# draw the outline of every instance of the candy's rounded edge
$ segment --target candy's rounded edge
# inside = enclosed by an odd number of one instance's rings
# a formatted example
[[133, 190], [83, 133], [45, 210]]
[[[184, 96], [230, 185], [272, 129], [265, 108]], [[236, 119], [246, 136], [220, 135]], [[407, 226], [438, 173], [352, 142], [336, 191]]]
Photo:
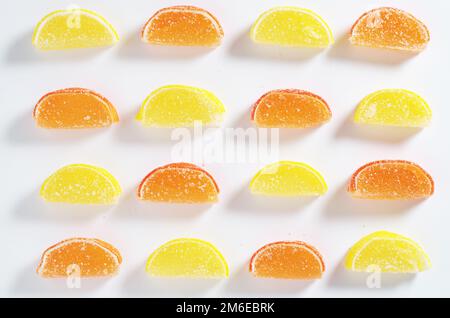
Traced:
[[[67, 9], [65, 10], [56, 10], [49, 13], [42, 18], [37, 24], [34, 29], [32, 37], [32, 43], [36, 48], [41, 49], [37, 44], [38, 33], [43, 24], [51, 17], [60, 14], [70, 14], [73, 9]], [[109, 29], [114, 38], [113, 45], [119, 42], [120, 38], [119, 34], [115, 28], [105, 17], [98, 13], [94, 11], [86, 9], [80, 8], [79, 7], [79, 11], [84, 13], [89, 14], [101, 20]]]
[[62, 167], [58, 169], [45, 179], [41, 186], [40, 191], [40, 195], [45, 201], [52, 202], [54, 201], [48, 200], [45, 192], [47, 184], [56, 176], [61, 172], [68, 168], [72, 168], [76, 167], [83, 168], [87, 168], [92, 170], [99, 174], [108, 181], [111, 185], [114, 191], [115, 195], [113, 199], [109, 204], [115, 203], [122, 192], [121, 186], [117, 179], [107, 170], [103, 168], [87, 164], [70, 164]]
[[352, 26], [350, 30], [350, 42], [355, 45], [358, 43], [354, 43], [352, 39], [353, 39], [353, 33], [357, 26], [365, 17], [374, 12], [384, 10], [392, 10], [396, 12], [396, 13], [400, 13], [406, 15], [411, 18], [417, 23], [425, 30], [427, 35], [427, 39], [426, 41], [421, 48], [419, 48], [416, 50], [406, 50], [409, 51], [422, 51], [427, 45], [430, 42], [431, 38], [430, 32], [428, 28], [425, 23], [424, 23], [420, 20], [410, 13], [408, 12], [397, 8], [384, 6], [384, 7], [375, 8], [364, 13], [358, 18]]
[[370, 162], [362, 166], [353, 173], [348, 184], [347, 188], [347, 192], [349, 192], [352, 196], [356, 190], [356, 181], [361, 171], [362, 171], [368, 167], [376, 165], [385, 164], [403, 164], [413, 166], [416, 168], [418, 168], [429, 181], [431, 186], [431, 190], [428, 196], [432, 196], [435, 191], [435, 184], [434, 180], [430, 174], [424, 169], [419, 165], [413, 162], [405, 160], [379, 160], [377, 161]]
[[48, 93], [41, 97], [35, 106], [33, 110], [33, 117], [38, 124], [38, 118], [36, 117], [37, 111], [41, 105], [48, 97], [59, 94], [70, 93], [80, 93], [87, 94], [91, 95], [100, 99], [107, 108], [110, 114], [111, 125], [119, 122], [120, 118], [116, 109], [112, 103], [104, 96], [94, 91], [89, 89], [76, 87], [71, 87], [73, 88], [68, 88], [56, 90]]
[[188, 5], [174, 5], [176, 6], [171, 6], [160, 9], [151, 16], [141, 29], [140, 33], [140, 37], [143, 42], [150, 43], [145, 36], [146, 30], [150, 27], [152, 20], [160, 14], [173, 9], [183, 9], [201, 12], [204, 13], [211, 19], [215, 22], [218, 28], [214, 28], [218, 31], [219, 39], [218, 43], [214, 46], [219, 46], [221, 43], [224, 36], [224, 31], [222, 26], [220, 22], [217, 17], [207, 10], [196, 6]]
[[193, 86], [178, 84], [168, 84], [170, 85], [165, 85], [158, 88], [152, 91], [145, 99], [142, 103], [140, 108], [138, 112], [135, 117], [135, 120], [142, 122], [145, 127], [145, 112], [150, 103], [150, 101], [154, 96], [158, 95], [161, 91], [169, 89], [184, 89], [189, 90], [196, 94], [200, 94], [207, 97], [210, 101], [214, 103], [214, 105], [218, 106], [221, 115], [227, 111], [225, 106], [221, 100], [212, 92], [206, 89]]
[[229, 277], [229, 267], [228, 263], [226, 259], [219, 249], [213, 244], [207, 241], [201, 239], [195, 238], [177, 238], [179, 239], [174, 239], [167, 242], [161, 245], [154, 250], [150, 255], [147, 260], [145, 267], [146, 272], [151, 275], [151, 271], [150, 269], [151, 263], [155, 257], [159, 254], [160, 250], [166, 247], [180, 243], [184, 243], [186, 242], [206, 245], [220, 260], [224, 266], [225, 272], [225, 276], [222, 277], [226, 278]]
[[249, 263], [249, 272], [250, 272], [256, 276], [254, 272], [255, 270], [255, 266], [254, 262], [257, 256], [258, 256], [266, 250], [271, 247], [276, 246], [280, 246], [288, 244], [298, 245], [298, 247], [301, 247], [306, 248], [318, 258], [321, 266], [321, 271], [323, 274], [326, 270], [326, 268], [325, 263], [323, 257], [319, 251], [313, 246], [305, 242], [301, 241], [276, 241], [278, 242], [269, 243], [259, 248], [252, 256]]
[[328, 184], [327, 184], [325, 179], [322, 174], [311, 166], [307, 164], [302, 162], [288, 161], [279, 161], [274, 163], [265, 166], [256, 173], [250, 182], [249, 188], [253, 193], [253, 186], [256, 181], [260, 175], [264, 173], [267, 170], [273, 168], [271, 167], [286, 165], [291, 165], [295, 166], [299, 168], [305, 169], [312, 173], [319, 180], [322, 185], [322, 190], [324, 191], [319, 194], [323, 195], [328, 192]]
[[162, 166], [154, 169], [149, 173], [148, 173], [146, 177], [142, 180], [137, 189], [137, 197], [142, 200], [142, 196], [141, 194], [142, 188], [148, 179], [155, 173], [161, 170], [163, 170], [169, 168], [186, 168], [198, 171], [206, 175], [212, 182], [216, 190], [217, 195], [221, 194], [220, 193], [220, 189], [217, 183], [212, 175], [204, 169], [194, 164], [182, 162], [178, 162], [180, 163], [173, 163]]
[[[433, 116], [433, 112], [430, 106], [426, 100], [420, 95], [413, 91], [406, 89], [382, 89], [369, 94], [361, 100], [356, 109], [353, 117], [353, 121], [358, 124], [366, 124], [362, 119], [363, 116], [361, 114], [366, 108], [371, 99], [376, 96], [384, 93], [393, 92], [401, 94], [409, 94], [420, 101], [423, 107], [427, 114], [427, 120], [425, 125], [419, 126], [413, 126], [420, 128], [426, 127], [431, 121]], [[402, 127], [413, 127], [411, 126], [399, 126]]]
[[327, 121], [322, 122], [325, 123], [329, 121], [330, 121], [332, 117], [332, 113], [331, 109], [328, 104], [322, 97], [318, 95], [305, 90], [295, 89], [275, 89], [277, 90], [272, 90], [262, 95], [253, 105], [251, 109], [251, 121], [253, 121], [258, 127], [258, 124], [255, 118], [258, 106], [262, 103], [264, 99], [272, 94], [277, 93], [284, 93], [291, 94], [306, 95], [315, 99], [319, 100], [325, 107], [329, 114]]
[[77, 241], [89, 244], [96, 244], [116, 257], [117, 263], [117, 267], [114, 273], [107, 276], [112, 276], [118, 273], [119, 267], [122, 263], [123, 259], [119, 250], [111, 244], [102, 240], [95, 238], [73, 237], [75, 238], [69, 238], [56, 243], [49, 247], [43, 252], [38, 265], [36, 269], [37, 274], [42, 277], [47, 277], [42, 275], [42, 271], [45, 267], [45, 259], [47, 255], [54, 250], [62, 247], [63, 245], [72, 243]]
[[419, 269], [419, 272], [423, 272], [432, 268], [432, 263], [430, 258], [422, 246], [412, 239], [403, 235], [388, 231], [384, 230], [380, 230], [369, 234], [364, 236], [351, 246], [346, 255], [344, 261], [344, 267], [349, 271], [355, 271], [359, 272], [353, 265], [354, 259], [358, 253], [368, 244], [374, 239], [379, 238], [387, 238], [405, 240], [421, 252], [424, 257], [425, 261], [425, 268]]
[[299, 11], [312, 16], [318, 20], [324, 27], [327, 31], [329, 43], [326, 47], [333, 45], [335, 41], [333, 32], [330, 26], [320, 15], [313, 11], [309, 9], [293, 6], [276, 6], [267, 10], [260, 14], [253, 24], [250, 30], [250, 37], [254, 43], [259, 43], [255, 36], [256, 32], [256, 27], [265, 17], [272, 13], [280, 10], [293, 11]]

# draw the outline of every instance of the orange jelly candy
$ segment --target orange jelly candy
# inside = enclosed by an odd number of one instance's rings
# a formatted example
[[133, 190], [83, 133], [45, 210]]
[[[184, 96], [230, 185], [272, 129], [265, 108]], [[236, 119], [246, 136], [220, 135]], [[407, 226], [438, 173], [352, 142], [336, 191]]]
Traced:
[[425, 198], [431, 196], [434, 192], [434, 182], [432, 178], [426, 171], [416, 164], [407, 161], [395, 160], [387, 160], [373, 162], [366, 165], [357, 170], [353, 175], [348, 186], [348, 191], [356, 198], [382, 200], [409, 200]]
[[325, 265], [322, 257], [318, 251], [313, 247], [303, 242], [295, 241], [290, 242], [277, 242], [266, 245], [257, 251], [251, 258], [249, 270], [257, 277], [267, 278], [286, 279], [311, 280], [321, 278], [325, 270]]
[[368, 12], [361, 16], [353, 26], [351, 32], [351, 36], [350, 40], [352, 44], [377, 48], [382, 48], [393, 49], [417, 52], [423, 50], [430, 40], [430, 35], [426, 26], [420, 21], [410, 14], [404, 11], [395, 8], [383, 7]]
[[210, 13], [203, 9], [192, 6], [173, 6], [160, 10], [150, 18], [143, 28], [141, 35], [142, 41], [152, 44], [176, 46], [201, 46], [214, 47], [220, 45], [224, 35], [223, 30], [218, 20]]
[[331, 110], [326, 102], [320, 97], [312, 93], [295, 89], [277, 90], [271, 91], [262, 96], [255, 104], [252, 110], [251, 119], [258, 127], [273, 128], [307, 128], [316, 126], [324, 123], [330, 120], [332, 116]]
[[173, 203], [213, 203], [218, 201], [219, 188], [211, 175], [201, 168], [195, 165], [187, 163], [173, 163], [153, 170], [141, 183], [138, 189], [138, 198], [142, 200], [149, 201]]
[[104, 97], [97, 93], [87, 89], [79, 88], [68, 88], [49, 93], [42, 97], [35, 107], [33, 116], [38, 126], [43, 128], [60, 129], [69, 129], [96, 128], [107, 127], [119, 121], [118, 115], [113, 105]]
[[118, 250], [108, 243], [98, 239], [80, 238], [72, 238], [63, 241], [47, 249], [43, 254], [39, 265], [36, 272], [42, 277], [47, 278], [62, 278], [71, 275], [77, 275], [80, 277], [99, 277], [110, 276], [116, 274], [122, 261], [122, 258]]

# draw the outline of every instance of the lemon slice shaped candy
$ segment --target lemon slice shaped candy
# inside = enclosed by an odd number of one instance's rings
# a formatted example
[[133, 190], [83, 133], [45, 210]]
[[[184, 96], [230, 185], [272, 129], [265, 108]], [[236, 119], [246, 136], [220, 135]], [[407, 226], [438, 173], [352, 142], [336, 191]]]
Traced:
[[427, 270], [431, 267], [431, 262], [428, 256], [422, 248], [417, 243], [410, 239], [401, 235], [385, 231], [378, 231], [363, 238], [352, 247], [348, 253], [345, 260], [345, 266], [348, 270], [360, 272], [370, 272], [377, 271], [389, 273], [415, 273]]
[[402, 89], [385, 89], [373, 93], [364, 98], [359, 105], [354, 116], [354, 121], [357, 123], [373, 125], [379, 125], [405, 127], [423, 127], [428, 125], [432, 118], [432, 112], [426, 101], [414, 92]]
[[324, 48], [330, 46], [334, 41], [332, 31], [325, 21], [318, 15], [311, 10], [295, 7], [284, 6], [273, 8], [267, 11], [260, 16], [254, 24], [251, 30], [251, 37], [253, 41], [257, 43], [294, 47], [307, 47]]
[[189, 238], [183, 238], [166, 242], [150, 255], [146, 265], [146, 270], [148, 274], [152, 276], [165, 277], [203, 278], [211, 279], [215, 279], [228, 277], [229, 273], [229, 269], [226, 260], [217, 248], [210, 243], [202, 240]]
[[136, 118], [137, 120], [141, 121], [144, 126], [165, 127], [193, 127], [195, 122], [200, 122], [205, 125], [215, 125], [222, 121], [223, 115], [226, 111], [224, 106], [220, 100], [212, 93], [203, 89], [194, 87], [179, 85], [168, 85], [160, 88], [150, 94], [144, 102]]
[[32, 41], [34, 46], [42, 50], [60, 50], [80, 48], [86, 48], [108, 46], [116, 44], [119, 40], [119, 36], [113, 26], [104, 18], [95, 12], [84, 9], [68, 9], [55, 11], [47, 15], [39, 22], [35, 28]]
[[41, 188], [40, 194], [42, 198], [49, 202], [54, 202], [74, 204], [112, 204], [116, 203], [118, 197], [122, 191], [118, 182], [106, 169], [84, 164], [72, 164], [64, 167], [58, 170], [45, 181]]
[[250, 184], [250, 189], [253, 194], [272, 196], [317, 196], [325, 194], [328, 190], [326, 182], [320, 173], [308, 165], [303, 163], [288, 161], [282, 161], [267, 166], [257, 173]]

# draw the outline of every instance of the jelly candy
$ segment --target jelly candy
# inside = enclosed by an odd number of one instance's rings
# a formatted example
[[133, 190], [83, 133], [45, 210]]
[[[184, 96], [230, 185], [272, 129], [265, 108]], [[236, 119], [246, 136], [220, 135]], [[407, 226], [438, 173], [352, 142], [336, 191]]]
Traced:
[[323, 99], [316, 95], [302, 90], [290, 89], [292, 90], [275, 90], [267, 93], [258, 100], [253, 107], [252, 112], [252, 119], [258, 127], [273, 128], [307, 128], [317, 126], [330, 120], [332, 115], [331, 111], [327, 104]]
[[136, 118], [137, 120], [142, 122], [144, 126], [169, 127], [192, 127], [197, 122], [206, 125], [214, 125], [220, 123], [226, 110], [224, 106], [221, 102], [215, 95], [208, 91], [200, 88], [178, 85], [168, 85], [160, 88], [150, 94], [144, 102]]
[[253, 194], [272, 196], [317, 196], [325, 194], [328, 190], [327, 185], [321, 174], [311, 167], [303, 163], [288, 161], [282, 161], [277, 163], [271, 164], [265, 167], [255, 175], [250, 184], [250, 189]]
[[311, 246], [303, 242], [295, 241], [291, 242], [279, 242], [268, 244], [257, 251], [252, 257], [249, 270], [257, 277], [283, 279], [292, 279], [305, 280], [320, 279], [325, 271], [325, 265], [319, 252]]
[[356, 243], [349, 251], [345, 259], [345, 266], [347, 270], [359, 272], [405, 273], [415, 273], [425, 271], [431, 268], [431, 262], [428, 256], [422, 248], [417, 243], [410, 239], [401, 235], [385, 231], [379, 231], [366, 236]]
[[228, 277], [229, 273], [228, 265], [224, 257], [217, 248], [210, 243], [199, 239], [182, 238], [167, 242], [152, 253], [148, 259], [146, 266], [146, 271], [150, 276], [165, 277], [200, 278], [207, 279], [216, 279]]
[[176, 46], [203, 46], [212, 47], [219, 46], [224, 35], [223, 30], [218, 20], [210, 13], [203, 9], [192, 6], [173, 6], [159, 10], [155, 15], [153, 15], [143, 28], [141, 35], [143, 41], [152, 44]]
[[430, 40], [430, 35], [426, 26], [420, 21], [410, 14], [404, 11], [398, 9], [386, 7], [382, 7], [368, 12], [361, 16], [352, 27], [350, 40], [353, 45], [366, 46], [376, 48], [384, 48], [416, 52], [421, 51], [425, 48]]
[[72, 276], [85, 277], [102, 277], [114, 275], [118, 273], [120, 264], [122, 263], [122, 258], [119, 251], [110, 244], [98, 239], [84, 238], [72, 238], [63, 241], [47, 249], [43, 254], [39, 265], [36, 272], [42, 277], [47, 278], [64, 278]]
[[423, 127], [428, 125], [432, 118], [432, 112], [426, 101], [416, 94], [410, 91], [401, 89], [385, 89], [373, 93], [362, 100], [356, 111], [354, 118], [356, 123], [375, 125], [380, 125], [404, 127]]
[[119, 118], [115, 108], [108, 100], [99, 94], [90, 90], [81, 88], [67, 88], [49, 93], [42, 97], [35, 107], [33, 116], [38, 126], [43, 128], [66, 129], [95, 128], [107, 127], [119, 121]]
[[75, 204], [101, 204], [106, 205], [116, 203], [118, 197], [121, 193], [121, 188], [117, 180], [105, 169], [85, 164], [72, 164], [59, 169], [44, 182], [41, 188], [40, 194], [42, 198], [49, 202], [55, 202]]
[[267, 11], [260, 16], [254, 24], [251, 30], [251, 37], [253, 41], [257, 43], [293, 47], [307, 47], [324, 48], [330, 46], [334, 41], [332, 31], [325, 21], [318, 15], [310, 10], [294, 7], [276, 7]]
[[153, 170], [141, 183], [138, 189], [138, 198], [142, 200], [159, 202], [178, 203], [213, 203], [218, 201], [219, 188], [211, 175], [201, 168], [195, 165], [187, 163], [173, 163]]
[[356, 198], [382, 200], [410, 200], [424, 198], [431, 196], [434, 192], [434, 183], [432, 177], [418, 165], [410, 162], [399, 160], [385, 160], [370, 163], [357, 170], [353, 175], [348, 186], [348, 190], [351, 195]]
[[114, 45], [119, 41], [119, 37], [113, 26], [104, 18], [95, 12], [84, 9], [68, 9], [66, 10], [59, 10], [51, 13], [44, 17], [37, 25], [34, 31], [32, 42], [35, 47], [42, 50], [61, 50], [68, 49], [97, 47]]

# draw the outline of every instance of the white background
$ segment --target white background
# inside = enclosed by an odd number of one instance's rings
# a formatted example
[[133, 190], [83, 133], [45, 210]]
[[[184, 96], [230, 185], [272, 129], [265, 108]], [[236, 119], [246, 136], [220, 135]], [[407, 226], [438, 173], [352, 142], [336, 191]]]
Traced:
[[[41, 17], [53, 10], [67, 7], [75, 2], [66, 0], [4, 1], [2, 8], [0, 52], [0, 141], [1, 149], [0, 246], [1, 254], [0, 296], [109, 296], [132, 297], [170, 296], [271, 297], [311, 297], [450, 296], [450, 251], [448, 190], [450, 178], [448, 166], [450, 158], [448, 139], [450, 135], [448, 94], [450, 2], [442, 0], [427, 1], [297, 0], [158, 1], [80, 0], [76, 4], [99, 12], [109, 19], [121, 35], [121, 42], [111, 49], [45, 53], [36, 52], [31, 45], [32, 30]], [[143, 99], [158, 86], [174, 83], [200, 86], [213, 91], [228, 107], [225, 127], [249, 127], [249, 108], [267, 90], [279, 88], [300, 88], [317, 93], [328, 101], [333, 111], [333, 120], [323, 127], [303, 132], [288, 131], [281, 134], [281, 159], [307, 162], [322, 172], [331, 188], [326, 196], [307, 202], [252, 199], [247, 190], [249, 179], [268, 161], [255, 164], [209, 164], [205, 167], [215, 176], [222, 190], [220, 203], [207, 210], [192, 207], [139, 204], [134, 197], [134, 189], [149, 170], [172, 161], [170, 133], [142, 129], [133, 119]], [[344, 272], [342, 260], [349, 247], [364, 235], [381, 229], [393, 231], [412, 237], [422, 244], [433, 260], [433, 270], [414, 276], [383, 276], [382, 289], [367, 289], [364, 276]], [[118, 276], [105, 280], [84, 281], [81, 290], [67, 289], [63, 280], [42, 280], [34, 273], [42, 251], [60, 240], [76, 236], [96, 237], [112, 243], [123, 253], [124, 261]], [[417, 162], [432, 174], [436, 182], [436, 195], [423, 202], [369, 202], [352, 200], [345, 192], [345, 185], [353, 171], [365, 163], [380, 159], [405, 159]], [[47, 131], [36, 128], [32, 118], [33, 106], [43, 94], [56, 89], [76, 86], [90, 88], [103, 94], [115, 104], [121, 117], [120, 125], [100, 131], [65, 132]], [[226, 36], [222, 46], [214, 50], [156, 48], [141, 44], [138, 35], [141, 27], [158, 8], [187, 2], [209, 9], [222, 23]], [[335, 46], [321, 52], [292, 49], [266, 48], [251, 45], [248, 36], [249, 27], [259, 14], [275, 5], [295, 5], [311, 9], [321, 14], [330, 25], [336, 37]], [[346, 34], [355, 20], [365, 11], [383, 5], [390, 5], [407, 10], [423, 20], [430, 28], [432, 40], [427, 50], [416, 56], [394, 52], [349, 47]], [[164, 242], [179, 237], [198, 237], [212, 242], [225, 254], [231, 269], [230, 279], [218, 282], [159, 280], [145, 276], [144, 264], [149, 254]], [[58, 168], [71, 163], [89, 163], [107, 168], [122, 184], [124, 192], [119, 204], [112, 208], [55, 206], [42, 203], [37, 191], [44, 179]], [[419, 93], [429, 102], [434, 112], [432, 126], [421, 131], [358, 128], [350, 121], [355, 106], [366, 95], [379, 88], [408, 88]], [[325, 258], [327, 269], [323, 280], [312, 282], [257, 280], [247, 273], [247, 263], [252, 253], [264, 244], [281, 240], [303, 240], [317, 247]]]

